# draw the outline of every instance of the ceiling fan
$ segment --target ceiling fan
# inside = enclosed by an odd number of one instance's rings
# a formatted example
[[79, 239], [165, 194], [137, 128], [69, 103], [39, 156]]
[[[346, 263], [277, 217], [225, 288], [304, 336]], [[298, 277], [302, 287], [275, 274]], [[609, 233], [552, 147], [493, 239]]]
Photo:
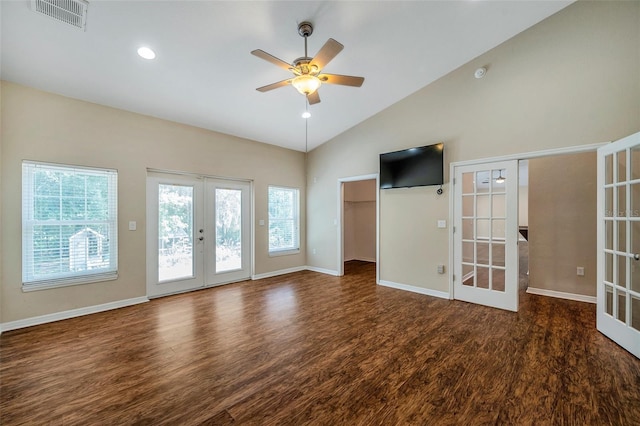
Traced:
[[345, 46], [330, 37], [314, 58], [310, 58], [307, 53], [307, 39], [313, 32], [313, 27], [311, 23], [306, 21], [299, 24], [297, 33], [305, 39], [305, 56], [296, 59], [290, 64], [258, 48], [250, 53], [294, 74], [291, 78], [267, 85], [256, 89], [261, 92], [266, 92], [283, 86], [292, 85], [302, 94], [307, 97], [309, 104], [315, 104], [321, 102], [317, 90], [322, 83], [359, 87], [363, 84], [365, 78], [361, 77], [321, 73], [324, 68]]

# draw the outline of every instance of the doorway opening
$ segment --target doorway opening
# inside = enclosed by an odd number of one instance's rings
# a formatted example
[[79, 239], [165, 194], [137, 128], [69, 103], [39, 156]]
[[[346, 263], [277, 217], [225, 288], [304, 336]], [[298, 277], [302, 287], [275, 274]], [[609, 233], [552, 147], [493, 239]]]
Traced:
[[377, 175], [368, 175], [339, 179], [339, 220], [338, 227], [339, 239], [338, 258], [340, 276], [358, 272], [364, 269], [375, 269], [377, 277], [378, 265], [378, 184]]

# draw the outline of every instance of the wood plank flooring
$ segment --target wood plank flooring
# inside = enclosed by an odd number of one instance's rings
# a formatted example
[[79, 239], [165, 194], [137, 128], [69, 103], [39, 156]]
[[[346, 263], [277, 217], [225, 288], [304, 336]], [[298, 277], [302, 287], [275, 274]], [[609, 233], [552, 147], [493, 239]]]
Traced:
[[444, 300], [375, 285], [375, 264], [352, 262], [346, 266], [347, 276], [338, 278], [307, 271], [251, 282], [246, 282], [154, 300], [145, 304], [5, 333], [0, 336], [0, 423], [4, 425], [305, 425], [493, 425], [640, 425], [640, 361], [595, 330], [595, 305], [523, 294], [518, 314], [456, 301]]

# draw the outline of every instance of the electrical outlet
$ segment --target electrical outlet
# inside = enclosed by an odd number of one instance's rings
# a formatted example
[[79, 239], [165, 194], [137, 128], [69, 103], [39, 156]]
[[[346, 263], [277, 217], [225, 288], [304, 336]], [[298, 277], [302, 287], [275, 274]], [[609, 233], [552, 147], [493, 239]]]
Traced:
[[584, 267], [577, 267], [577, 275], [579, 276], [583, 276], [585, 275], [585, 271]]

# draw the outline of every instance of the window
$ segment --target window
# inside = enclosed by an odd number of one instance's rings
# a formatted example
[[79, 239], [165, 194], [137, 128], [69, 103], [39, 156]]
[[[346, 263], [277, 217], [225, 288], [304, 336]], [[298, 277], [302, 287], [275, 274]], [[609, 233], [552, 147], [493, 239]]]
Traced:
[[297, 189], [270, 186], [268, 192], [269, 232], [269, 254], [285, 254], [299, 251], [299, 190]]
[[22, 247], [23, 277], [23, 290], [28, 290], [107, 280], [117, 278], [117, 171], [29, 162], [23, 163], [22, 222], [23, 243]]

